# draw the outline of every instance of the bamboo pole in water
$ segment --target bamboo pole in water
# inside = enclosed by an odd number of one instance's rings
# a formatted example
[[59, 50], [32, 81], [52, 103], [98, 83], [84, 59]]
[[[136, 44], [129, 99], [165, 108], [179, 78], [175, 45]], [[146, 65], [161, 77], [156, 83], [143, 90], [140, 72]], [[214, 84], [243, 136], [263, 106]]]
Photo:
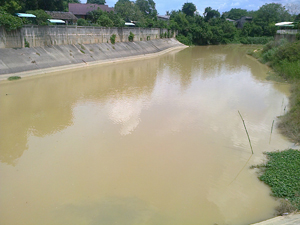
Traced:
[[243, 118], [240, 112], [238, 111], [239, 114], [241, 118], [246, 132], [249, 142], [252, 153], [253, 154], [254, 154], [253, 151], [250, 138], [248, 132]]
[[273, 130], [274, 120], [273, 120], [271, 128], [270, 138], [269, 141], [269, 145], [271, 141], [272, 132]]

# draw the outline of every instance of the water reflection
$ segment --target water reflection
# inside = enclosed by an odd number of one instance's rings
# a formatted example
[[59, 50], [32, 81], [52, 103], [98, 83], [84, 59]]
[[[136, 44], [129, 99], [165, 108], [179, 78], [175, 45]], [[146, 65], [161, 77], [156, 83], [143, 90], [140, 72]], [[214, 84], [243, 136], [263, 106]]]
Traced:
[[[1, 107], [0, 122], [2, 125], [0, 128], [1, 137], [0, 144], [0, 161], [10, 164], [14, 164], [14, 160], [20, 157], [27, 148], [27, 140], [28, 136], [33, 135], [41, 137], [55, 133], [60, 131], [71, 125], [73, 116], [72, 107], [79, 101], [91, 101], [100, 102], [107, 101], [111, 96], [112, 101], [116, 101], [112, 108], [111, 119], [117, 123], [121, 121], [119, 117], [125, 114], [119, 110], [124, 110], [129, 113], [126, 106], [132, 109], [136, 99], [143, 98], [150, 94], [155, 82], [158, 63], [158, 59], [147, 63], [132, 63], [124, 64], [122, 70], [112, 67], [107, 67], [95, 68], [86, 71], [82, 70], [62, 73], [62, 74], [21, 81], [17, 83], [10, 83], [2, 84], [0, 92], [0, 109]], [[131, 131], [138, 124], [138, 119], [132, 118], [130, 124], [126, 124], [123, 133], [125, 134]], [[130, 103], [126, 98], [133, 98]], [[134, 114], [139, 112], [132, 112], [134, 118]], [[125, 103], [125, 108], [121, 105]]]

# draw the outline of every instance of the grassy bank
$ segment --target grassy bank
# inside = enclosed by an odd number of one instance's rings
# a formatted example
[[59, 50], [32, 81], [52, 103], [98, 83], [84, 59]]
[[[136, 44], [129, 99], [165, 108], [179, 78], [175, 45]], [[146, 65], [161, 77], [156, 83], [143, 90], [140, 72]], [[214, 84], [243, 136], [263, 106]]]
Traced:
[[289, 103], [289, 111], [284, 115], [280, 117], [280, 121], [278, 127], [283, 134], [291, 139], [294, 143], [300, 143], [300, 40], [292, 43], [287, 42], [284, 38], [278, 42], [272, 41], [267, 44], [261, 49], [257, 49], [250, 53], [252, 56], [256, 57], [259, 61], [268, 65], [273, 68], [276, 74], [292, 84], [291, 96]]
[[[275, 77], [278, 76], [292, 85], [291, 95], [289, 103], [289, 109], [287, 113], [280, 117], [280, 121], [278, 127], [282, 133], [292, 141], [299, 144], [300, 142], [300, 41], [290, 43], [283, 39], [278, 42], [272, 41], [261, 48], [249, 53], [255, 57], [259, 60], [259, 61], [268, 65], [275, 71]], [[281, 215], [287, 212], [294, 212], [300, 210], [300, 150], [289, 149], [282, 151], [265, 153], [267, 157], [267, 163], [253, 167], [260, 168], [260, 174], [259, 179], [271, 187], [272, 193], [273, 196], [281, 199], [281, 203], [277, 210], [277, 215]]]

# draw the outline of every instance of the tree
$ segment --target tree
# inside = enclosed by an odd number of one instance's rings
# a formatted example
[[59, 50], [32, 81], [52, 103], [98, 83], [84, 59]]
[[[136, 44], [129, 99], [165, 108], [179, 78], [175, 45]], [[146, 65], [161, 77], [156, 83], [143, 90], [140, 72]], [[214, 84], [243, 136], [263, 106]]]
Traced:
[[38, 9], [38, 0], [25, 0], [24, 2], [25, 4], [23, 6], [23, 10], [25, 11], [30, 10], [34, 10]]
[[125, 21], [119, 16], [121, 15], [116, 14], [112, 11], [111, 11], [108, 13], [107, 14], [109, 18], [113, 23], [113, 26], [116, 27], [124, 27], [125, 25]]
[[148, 18], [153, 18], [157, 16], [157, 11], [155, 7], [155, 2], [152, 0], [136, 0], [136, 2], [135, 3], [140, 10], [144, 15], [150, 17]]
[[7, 31], [9, 31], [17, 29], [21, 27], [22, 27], [22, 20], [18, 17], [12, 15], [4, 11], [3, 11], [0, 6], [0, 27], [3, 26], [4, 26]]
[[128, 0], [119, 0], [115, 5], [115, 11], [123, 20], [128, 21], [136, 21], [143, 22], [143, 14], [139, 8], [132, 2]]
[[253, 16], [254, 18], [253, 20], [254, 24], [260, 26], [263, 30], [263, 35], [266, 36], [272, 36], [275, 34], [276, 30], [275, 23], [284, 21], [288, 21], [291, 19], [291, 15], [289, 13], [285, 8], [285, 7], [280, 4], [274, 3], [269, 3], [271, 4], [266, 4], [262, 6], [256, 12], [255, 11]]
[[63, 11], [64, 9], [64, 7], [63, 0], [38, 0], [38, 9], [41, 9], [47, 11]]
[[244, 16], [248, 16], [248, 14], [247, 10], [238, 8], [233, 8], [229, 11], [224, 13], [225, 17], [225, 18], [229, 18], [233, 20], [237, 20]]
[[68, 6], [69, 3], [80, 3], [80, 1], [78, 0], [63, 0], [63, 7], [65, 12], [68, 12], [69, 11]]
[[107, 13], [99, 9], [98, 10], [94, 10], [87, 13], [87, 19], [92, 23], [96, 24], [99, 18], [105, 13]]
[[1, 0], [0, 2], [0, 6], [2, 9], [4, 11], [10, 14], [13, 14], [19, 11], [22, 7], [19, 1], [17, 0]]
[[103, 5], [107, 2], [104, 0], [87, 0], [87, 3], [92, 4], [96, 4]]
[[186, 14], [188, 16], [194, 16], [194, 14], [196, 11], [196, 6], [192, 3], [185, 3], [182, 8], [182, 12]]
[[256, 11], [254, 15], [254, 22], [258, 25], [263, 26], [261, 27], [267, 26], [270, 24], [274, 24], [278, 22], [287, 21], [291, 18], [291, 16], [287, 10], [286, 11], [285, 7], [280, 4], [274, 3], [269, 3], [271, 4], [266, 4], [260, 7], [259, 10]]
[[51, 18], [51, 16], [47, 14], [44, 10], [41, 9], [37, 10], [29, 10], [25, 12], [28, 13], [32, 14], [36, 16], [36, 21], [37, 25], [47, 25], [48, 23], [48, 21], [47, 20]]
[[204, 15], [203, 13], [206, 22], [207, 21], [208, 21], [213, 18], [219, 18], [220, 16], [220, 12], [219, 14], [218, 10], [214, 10], [210, 7], [206, 7], [205, 10]]

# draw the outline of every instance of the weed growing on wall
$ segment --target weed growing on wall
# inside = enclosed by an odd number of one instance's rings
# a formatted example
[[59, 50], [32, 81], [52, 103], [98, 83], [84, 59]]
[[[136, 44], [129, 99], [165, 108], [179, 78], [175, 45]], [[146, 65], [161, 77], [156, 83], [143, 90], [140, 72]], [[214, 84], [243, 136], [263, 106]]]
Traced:
[[25, 39], [27, 38], [24, 38], [25, 47], [29, 48], [30, 46], [29, 42]]
[[135, 35], [131, 32], [130, 33], [128, 37], [128, 41], [133, 42], [134, 38]]
[[12, 76], [8, 78], [9, 81], [18, 80], [22, 78], [18, 76], [17, 76]]
[[111, 43], [114, 44], [115, 44], [116, 34], [112, 34], [112, 36], [110, 38]]

